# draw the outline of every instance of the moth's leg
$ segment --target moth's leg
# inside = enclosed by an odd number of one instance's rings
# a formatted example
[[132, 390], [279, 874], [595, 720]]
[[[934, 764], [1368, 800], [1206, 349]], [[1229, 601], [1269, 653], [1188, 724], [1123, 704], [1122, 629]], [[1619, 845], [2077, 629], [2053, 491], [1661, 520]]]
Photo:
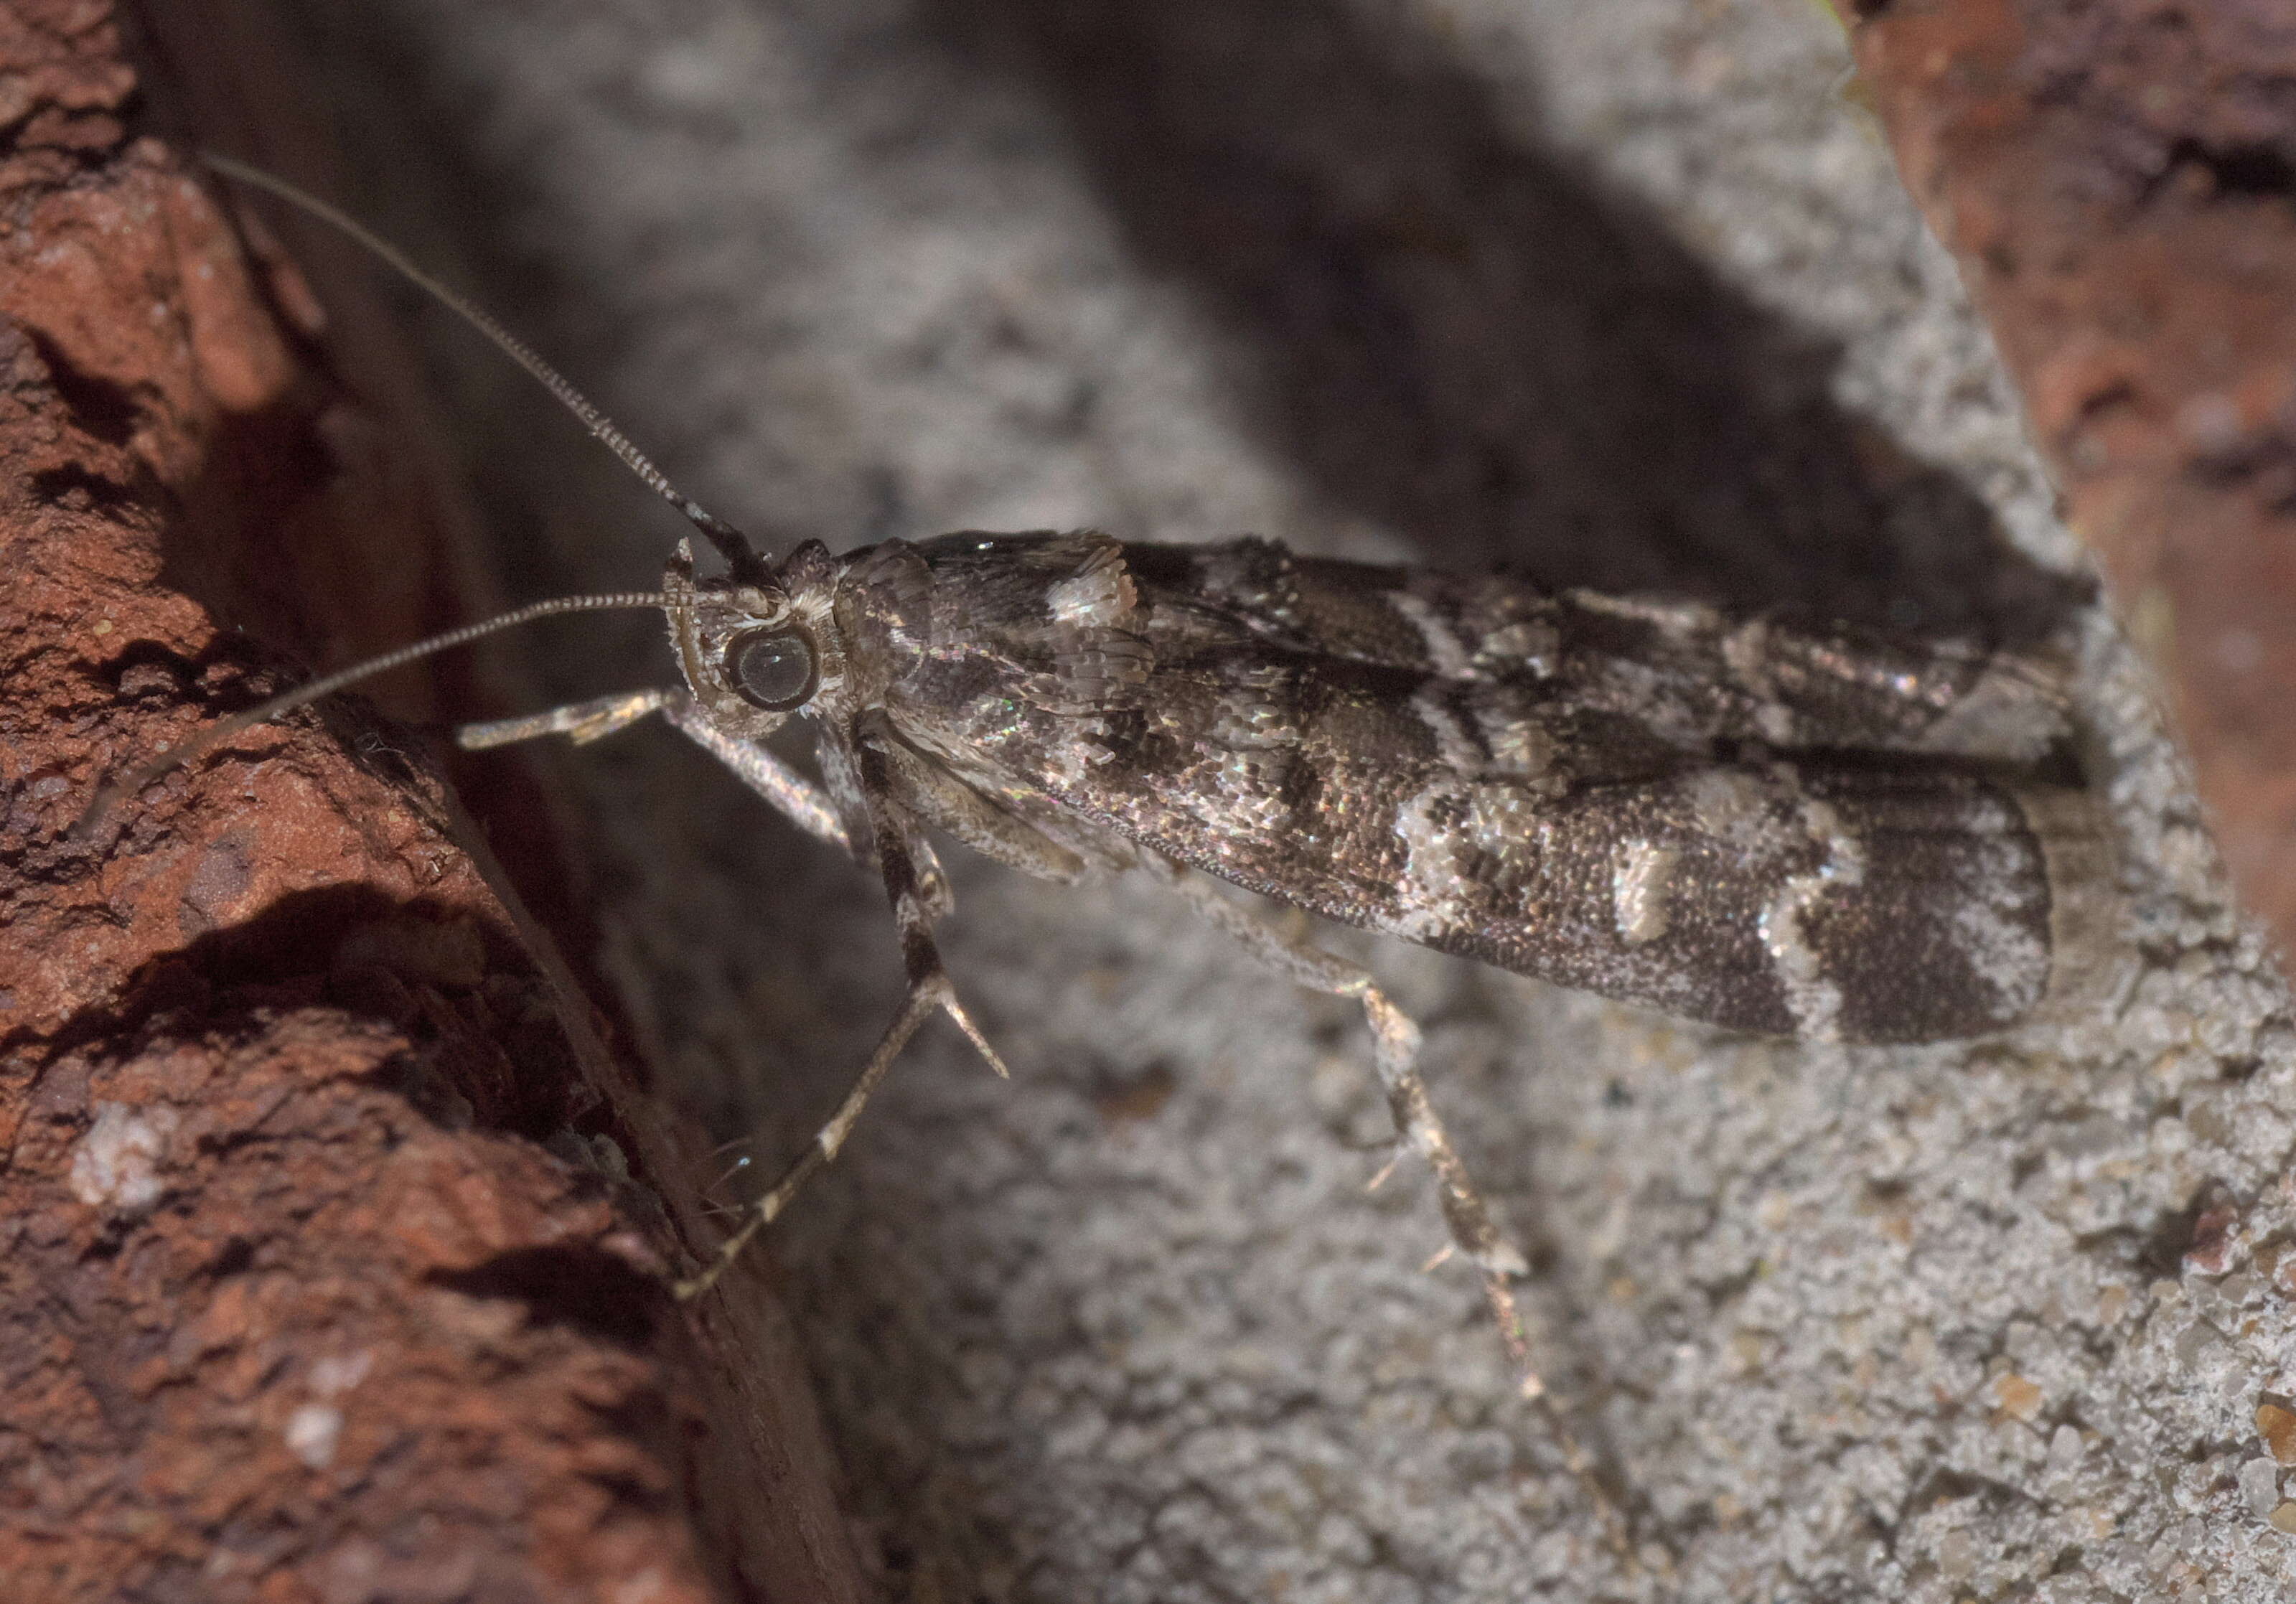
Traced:
[[882, 879], [893, 912], [909, 986], [909, 1006], [922, 995], [951, 1018], [999, 1076], [1009, 1079], [1009, 1071], [958, 1000], [931, 933], [935, 913], [928, 876], [939, 877], [939, 866], [893, 786], [893, 779], [882, 754], [866, 746], [856, 746], [854, 768], [871, 813]]
[[1374, 1035], [1377, 1072], [1400, 1139], [1427, 1159], [1438, 1179], [1443, 1211], [1456, 1246], [1483, 1271], [1491, 1301], [1511, 1348], [1521, 1347], [1521, 1328], [1506, 1279], [1527, 1270], [1522, 1255], [1500, 1233], [1435, 1114], [1415, 1063], [1422, 1038], [1417, 1026], [1383, 994], [1368, 971], [1281, 930], [1255, 911], [1222, 894], [1209, 877], [1167, 860], [1148, 859], [1162, 877], [1201, 915], [1268, 968], [1310, 989], [1359, 1000]]
[[835, 806], [824, 790], [773, 756], [762, 745], [732, 737], [710, 723], [687, 695], [677, 693], [661, 706], [667, 720], [719, 761], [775, 809], [808, 833], [842, 850], [851, 851], [851, 842]]
[[807, 832], [832, 845], [850, 850], [848, 838], [835, 809], [822, 790], [756, 744], [728, 736], [707, 721], [683, 689], [656, 689], [591, 700], [521, 717], [462, 725], [455, 732], [457, 744], [466, 750], [485, 749], [554, 734], [564, 734], [580, 745], [609, 736], [656, 711], [734, 773], [750, 788]]
[[865, 747], [856, 753], [856, 773], [870, 804], [881, 871], [894, 914], [909, 986], [903, 1004], [841, 1102], [807, 1150], [751, 1208], [748, 1220], [727, 1240], [705, 1270], [673, 1289], [681, 1299], [705, 1292], [753, 1237], [779, 1215], [812, 1174], [838, 1154], [872, 1095], [912, 1035], [935, 1011], [948, 1014], [1000, 1077], [1010, 1073], [956, 996], [931, 932], [931, 915], [914, 848], [922, 846], [894, 791], [882, 755]]
[[1053, 840], [1024, 821], [999, 808], [931, 760], [908, 748], [892, 732], [874, 729], [865, 715], [864, 739], [889, 769], [908, 806], [928, 824], [936, 827], [985, 856], [1037, 879], [1070, 885], [1083, 878], [1089, 866], [1080, 855]]
[[465, 750], [486, 749], [554, 734], [566, 734], [578, 744], [594, 741], [626, 727], [650, 714], [685, 699], [686, 693], [677, 690], [657, 689], [598, 698], [524, 716], [460, 725], [454, 733], [456, 743]]
[[1313, 990], [1360, 1000], [1374, 1036], [1376, 1069], [1401, 1141], [1424, 1156], [1437, 1176], [1443, 1210], [1454, 1245], [1482, 1270], [1486, 1293], [1511, 1359], [1522, 1373], [1521, 1392], [1542, 1408], [1575, 1479], [1595, 1507], [1614, 1553], [1637, 1570], [1629, 1524], [1620, 1503], [1596, 1474], [1596, 1465], [1529, 1361], [1528, 1345], [1509, 1280], [1528, 1268], [1521, 1255], [1499, 1232], [1434, 1112], [1415, 1063], [1422, 1035], [1416, 1025], [1385, 996], [1367, 971], [1277, 928], [1259, 912], [1229, 898], [1206, 875], [1160, 856], [1142, 854], [1143, 865], [1172, 886], [1199, 913], [1268, 968]]

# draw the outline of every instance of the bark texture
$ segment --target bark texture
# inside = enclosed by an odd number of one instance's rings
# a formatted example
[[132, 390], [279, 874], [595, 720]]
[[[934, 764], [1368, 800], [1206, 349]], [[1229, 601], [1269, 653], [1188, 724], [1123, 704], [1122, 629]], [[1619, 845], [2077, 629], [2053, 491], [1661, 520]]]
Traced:
[[2075, 7], [2024, 0], [1922, 0], [1846, 5], [1860, 72], [1890, 135], [1906, 182], [1960, 264], [2024, 397], [2033, 432], [2063, 492], [2067, 519], [2101, 559], [2124, 619], [2162, 673], [2232, 873], [2249, 906], [2271, 924], [2284, 954], [2296, 951], [2296, 14], [2278, 0], [2233, 0], [2183, 8], [2125, 0]]
[[[0, 5], [0, 1570], [12, 1599], [553, 1600], [849, 1599], [858, 1591], [811, 1406], [778, 1316], [755, 1274], [690, 1322], [662, 1282], [687, 1249], [702, 1145], [657, 1110], [498, 873], [419, 742], [341, 700], [244, 737], [145, 789], [82, 841], [67, 831], [98, 782], [283, 683], [288, 652], [332, 661], [438, 626], [473, 597], [459, 518], [424, 446], [391, 413], [413, 394], [379, 308], [331, 282], [324, 312], [297, 265], [182, 155], [184, 135], [308, 171], [316, 146], [267, 86], [293, 81], [247, 19], [222, 7], [18, 0]], [[412, 705], [455, 701], [461, 689], [408, 682]], [[547, 835], [526, 829], [521, 851], [546, 860]], [[499, 804], [522, 782], [496, 770]]]

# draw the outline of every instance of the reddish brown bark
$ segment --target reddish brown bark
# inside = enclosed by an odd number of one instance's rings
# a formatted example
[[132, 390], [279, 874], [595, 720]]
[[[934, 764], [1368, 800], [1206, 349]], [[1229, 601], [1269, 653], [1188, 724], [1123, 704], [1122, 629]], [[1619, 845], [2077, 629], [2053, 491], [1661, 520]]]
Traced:
[[2126, 622], [2161, 669], [2232, 872], [2249, 905], [2272, 923], [2284, 953], [2296, 953], [2296, 17], [2284, 0], [2230, 0], [2175, 7], [2129, 0], [2072, 6], [2037, 0], [1846, 3], [1858, 64], [1893, 142], [1906, 182], [1953, 250], [2024, 396], [2032, 430], [2062, 489], [2069, 521], [2099, 555]]
[[755, 1272], [695, 1320], [668, 1299], [662, 1275], [694, 1229], [700, 1141], [653, 1107], [599, 1039], [562, 962], [471, 848], [472, 832], [419, 745], [349, 706], [266, 727], [149, 787], [82, 842], [66, 832], [96, 782], [276, 683], [279, 644], [331, 659], [433, 627], [468, 594], [455, 512], [420, 446], [353, 396], [406, 390], [383, 320], [349, 288], [328, 284], [328, 315], [283, 255], [252, 256], [228, 199], [143, 126], [161, 114], [293, 168], [313, 151], [262, 83], [277, 64], [241, 15], [181, 4], [129, 15], [158, 76], [140, 76], [102, 0], [0, 0], [0, 1216], [9, 1233], [0, 1297], [0, 1570], [10, 1599], [850, 1599], [860, 1595], [799, 1366]]

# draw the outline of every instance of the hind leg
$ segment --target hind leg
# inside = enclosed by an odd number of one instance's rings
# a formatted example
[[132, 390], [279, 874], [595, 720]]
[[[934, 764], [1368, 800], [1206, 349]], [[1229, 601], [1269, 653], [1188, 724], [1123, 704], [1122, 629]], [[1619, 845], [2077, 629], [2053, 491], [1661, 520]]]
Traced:
[[1601, 1518], [1611, 1548], [1631, 1567], [1640, 1568], [1632, 1552], [1631, 1529], [1622, 1509], [1595, 1472], [1595, 1465], [1532, 1365], [1510, 1281], [1527, 1269], [1522, 1256], [1497, 1228], [1432, 1108], [1416, 1063], [1422, 1036], [1417, 1026], [1389, 1000], [1367, 971], [1279, 929], [1255, 910], [1236, 902], [1204, 874], [1168, 860], [1143, 855], [1143, 864], [1177, 892], [1200, 914], [1268, 969], [1309, 989], [1358, 1000], [1373, 1032], [1376, 1070], [1401, 1142], [1426, 1158], [1434, 1173], [1453, 1246], [1482, 1271], [1486, 1295], [1510, 1356], [1521, 1371], [1521, 1394], [1540, 1406], [1578, 1483]]
[[1400, 1141], [1428, 1161], [1438, 1180], [1445, 1217], [1456, 1247], [1484, 1273], [1489, 1297], [1511, 1350], [1520, 1351], [1521, 1338], [1508, 1280], [1527, 1269], [1521, 1255], [1500, 1232], [1435, 1114], [1416, 1064], [1422, 1037], [1417, 1026], [1381, 991], [1372, 976], [1356, 965], [1285, 933], [1254, 911], [1229, 898], [1208, 876], [1163, 860], [1155, 870], [1195, 911], [1270, 970], [1309, 989], [1359, 1001], [1374, 1035], [1375, 1068]]

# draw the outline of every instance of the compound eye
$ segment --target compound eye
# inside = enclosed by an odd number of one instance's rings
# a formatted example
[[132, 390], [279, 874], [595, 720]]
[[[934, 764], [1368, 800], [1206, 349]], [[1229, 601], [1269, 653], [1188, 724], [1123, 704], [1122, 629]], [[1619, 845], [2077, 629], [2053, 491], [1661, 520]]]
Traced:
[[742, 634], [727, 644], [723, 661], [727, 678], [742, 699], [767, 711], [787, 711], [800, 706], [813, 695], [817, 684], [817, 659], [812, 641], [802, 632], [787, 629], [758, 629]]

